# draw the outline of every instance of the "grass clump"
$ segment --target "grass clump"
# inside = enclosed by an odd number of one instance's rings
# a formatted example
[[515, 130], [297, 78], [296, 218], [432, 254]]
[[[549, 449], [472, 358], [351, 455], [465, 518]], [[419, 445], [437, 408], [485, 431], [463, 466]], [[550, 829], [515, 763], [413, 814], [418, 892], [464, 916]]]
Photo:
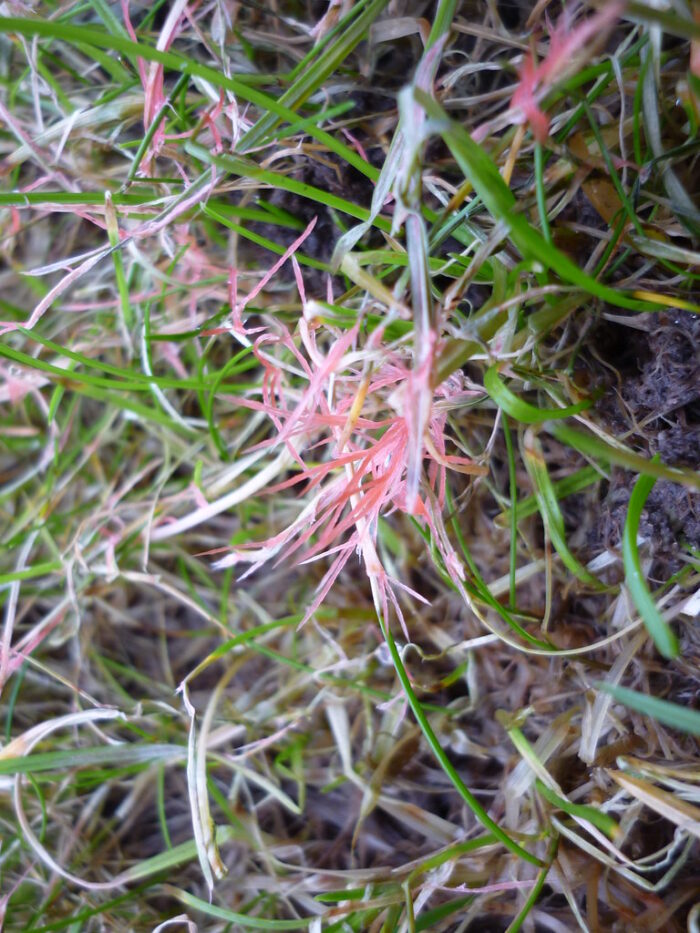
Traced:
[[700, 102], [696, 26], [689, 7], [614, 3], [593, 7], [446, 0], [405, 8], [395, 3], [196, 4], [5, 4], [0, 21], [0, 332], [0, 597], [2, 601], [0, 790], [2, 909], [8, 930], [96, 929], [433, 930], [696, 929], [698, 922], [698, 602], [700, 527], [696, 169]]

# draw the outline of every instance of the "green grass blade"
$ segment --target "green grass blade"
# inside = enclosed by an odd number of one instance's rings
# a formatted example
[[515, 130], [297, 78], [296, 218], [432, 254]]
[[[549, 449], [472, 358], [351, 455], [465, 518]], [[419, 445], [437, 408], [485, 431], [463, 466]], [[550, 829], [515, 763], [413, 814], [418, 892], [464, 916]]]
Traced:
[[[422, 933], [437, 929], [437, 924], [441, 923], [474, 902], [476, 895], [464, 895], [460, 897], [452, 899], [419, 915], [415, 925], [415, 933]], [[442, 929], [446, 929], [443, 925]], [[456, 929], [459, 927], [452, 927]]]
[[544, 158], [542, 145], [538, 142], [535, 143], [535, 157], [534, 161], [536, 190], [536, 196], [542, 234], [547, 243], [552, 244], [552, 236], [547, 211], [545, 187], [544, 186]]
[[[448, 485], [446, 489], [446, 499], [451, 515], [450, 523], [453, 529], [463, 555], [468, 566], [474, 577], [475, 582], [473, 587], [467, 584], [467, 588], [471, 595], [485, 604], [495, 611], [508, 626], [528, 644], [545, 651], [553, 650], [552, 644], [536, 637], [529, 633], [517, 620], [512, 613], [493, 596], [468, 547], [456, 516], [452, 495]], [[449, 576], [445, 573], [444, 577], [445, 582], [449, 582]]]
[[658, 721], [670, 727], [693, 735], [700, 736], [700, 711], [623, 687], [603, 682], [598, 682], [594, 685], [600, 690], [609, 694], [617, 701], [642, 714]]
[[584, 583], [600, 589], [602, 585], [574, 556], [568, 548], [563, 517], [558, 502], [557, 496], [550, 479], [541, 445], [530, 429], [526, 434], [523, 455], [524, 461], [532, 482], [539, 509], [553, 545], [565, 566]]
[[220, 907], [196, 897], [185, 890], [167, 887], [168, 892], [187, 907], [200, 912], [205, 916], [235, 924], [245, 928], [274, 931], [283, 930], [296, 930], [307, 929], [311, 922], [311, 918], [304, 918], [296, 920], [272, 920], [250, 916], [235, 912], [227, 908]]
[[500, 378], [498, 374], [498, 366], [491, 366], [484, 375], [484, 387], [492, 400], [510, 416], [516, 420], [528, 424], [539, 424], [550, 420], [563, 419], [579, 413], [589, 408], [592, 404], [590, 400], [584, 400], [576, 404], [559, 409], [539, 408], [526, 402], [510, 390]]
[[509, 477], [509, 492], [511, 504], [510, 513], [510, 537], [509, 560], [509, 607], [512, 611], [516, 605], [516, 581], [517, 559], [517, 527], [518, 521], [516, 505], [517, 497], [517, 478], [514, 446], [507, 415], [503, 412], [502, 416], [503, 430], [506, 446]]
[[549, 848], [545, 864], [539, 873], [535, 883], [522, 909], [518, 915], [508, 927], [505, 933], [519, 933], [525, 921], [532, 910], [541, 893], [548, 875], [557, 853], [559, 842], [559, 838], [557, 835], [552, 841]]
[[[80, 25], [68, 24], [42, 19], [27, 19], [7, 17], [0, 17], [0, 33], [11, 34], [16, 33], [26, 37], [40, 36], [53, 40], [61, 40], [79, 45], [84, 44], [95, 50], [108, 49], [116, 51], [136, 60], [141, 59], [158, 63], [169, 69], [203, 78], [214, 86], [230, 90], [239, 98], [275, 114], [281, 120], [295, 122], [298, 118], [297, 114], [268, 95], [249, 86], [244, 82], [227, 76], [220, 70], [204, 65], [174, 51], [163, 51], [141, 42], [136, 43], [123, 37]], [[371, 179], [378, 177], [379, 172], [362, 158], [351, 148], [316, 126], [310, 125], [307, 132], [346, 162]], [[116, 68], [117, 62], [105, 55], [108, 64]], [[129, 75], [123, 74], [122, 81]]]
[[[251, 161], [230, 155], [214, 155], [202, 146], [188, 141], [184, 146], [188, 153], [226, 172], [240, 177], [256, 179], [275, 188], [285, 190], [304, 198], [321, 204], [363, 221], [370, 219], [370, 212], [365, 208], [314, 186], [294, 180], [283, 174], [261, 168]], [[392, 224], [382, 217], [375, 217], [372, 223], [389, 233]]]
[[621, 181], [592, 110], [588, 101], [584, 100], [583, 104], [586, 115], [595, 137], [596, 142], [605, 162], [608, 172], [616, 192], [624, 208], [624, 213], [639, 235], [643, 235], [643, 229], [641, 224], [627, 194], [624, 189]]
[[183, 746], [159, 743], [147, 745], [123, 744], [111, 746], [101, 746], [73, 749], [69, 751], [49, 752], [9, 758], [0, 758], [0, 774], [33, 774], [46, 771], [60, 771], [66, 769], [107, 764], [117, 766], [149, 763], [162, 760], [184, 761], [187, 749]]
[[[218, 211], [212, 209], [209, 205], [203, 204], [202, 209], [204, 213], [218, 223], [237, 233], [241, 236], [272, 252], [276, 255], [284, 255], [285, 247], [259, 234], [249, 230], [245, 227], [231, 220]], [[295, 256], [300, 265], [325, 271], [330, 271], [330, 265], [307, 256], [302, 251], [296, 251]]]
[[643, 457], [626, 448], [616, 446], [607, 443], [598, 437], [561, 424], [553, 424], [548, 430], [561, 442], [568, 445], [599, 462], [609, 463], [621, 466], [629, 470], [659, 479], [670, 480], [700, 490], [700, 475], [693, 470], [668, 466], [660, 462]]
[[[279, 104], [292, 112], [304, 103], [342, 63], [362, 39], [372, 23], [387, 4], [388, 0], [372, 0], [328, 48], [324, 49], [316, 61], [306, 67], [279, 100]], [[264, 136], [268, 134], [281, 119], [277, 114], [268, 111], [242, 138], [238, 148], [240, 152], [246, 152], [258, 145]]]
[[[129, 883], [163, 873], [184, 864], [195, 861], [197, 857], [196, 843], [194, 839], [190, 840], [168, 848], [164, 851], [132, 866], [123, 873], [124, 880]], [[216, 829], [216, 839], [217, 845], [222, 845], [232, 839], [234, 834], [232, 827], [222, 826]]]
[[592, 806], [583, 804], [576, 804], [562, 797], [544, 784], [541, 779], [536, 778], [535, 782], [538, 792], [552, 805], [571, 815], [585, 820], [600, 830], [613, 840], [620, 836], [620, 826], [612, 817]]
[[105, 216], [109, 242], [112, 249], [112, 256], [124, 327], [128, 333], [133, 329], [135, 319], [130, 300], [129, 288], [123, 263], [117, 215], [112, 200], [111, 195], [108, 191], [105, 195]]
[[[581, 491], [601, 479], [601, 472], [592, 466], [586, 466], [567, 477], [552, 483], [555, 494], [558, 500]], [[515, 506], [515, 519], [517, 523], [527, 517], [536, 513], [538, 509], [537, 498], [532, 495], [520, 499]], [[508, 524], [512, 519], [512, 507], [503, 511], [496, 519], [497, 524], [502, 526]]]
[[337, 36], [351, 25], [353, 19], [360, 14], [371, 0], [357, 0], [342, 18], [337, 22], [323, 35], [318, 38], [313, 46], [283, 79], [288, 83], [292, 82], [319, 58], [327, 47], [336, 40]]
[[[75, 388], [74, 383], [80, 382], [89, 385], [108, 389], [147, 392], [153, 384], [163, 388], [186, 390], [207, 387], [219, 382], [217, 373], [210, 373], [205, 376], [204, 381], [162, 376], [148, 375], [138, 370], [130, 370], [111, 365], [99, 359], [92, 359], [82, 354], [74, 352], [34, 332], [18, 326], [17, 331], [37, 343], [78, 364], [120, 377], [120, 379], [110, 379], [88, 375], [74, 369], [64, 369], [4, 345], [0, 344], [0, 355], [29, 368], [57, 377], [56, 381], [60, 383], [69, 383], [71, 388]], [[234, 391], [238, 388], [234, 383], [220, 387], [224, 391]]]
[[678, 656], [679, 648], [677, 639], [671, 628], [662, 617], [647, 586], [641, 566], [637, 542], [637, 536], [641, 514], [649, 494], [655, 483], [655, 478], [647, 476], [639, 476], [631, 494], [623, 535], [623, 559], [625, 571], [625, 581], [637, 609], [659, 652], [667, 659], [672, 659]]
[[145, 895], [151, 885], [147, 884], [140, 887], [132, 888], [126, 893], [101, 903], [99, 906], [82, 910], [43, 926], [30, 925], [27, 929], [27, 933], [56, 933], [69, 927], [73, 931], [79, 931], [90, 928], [84, 922], [102, 914], [107, 914], [116, 907], [129, 901], [134, 901], [134, 905], [130, 909], [130, 915], [138, 908], [138, 899], [141, 895]]
[[124, 187], [128, 186], [136, 176], [144, 156], [161, 123], [171, 108], [172, 103], [187, 84], [190, 78], [189, 74], [182, 74], [178, 79], [173, 88], [164, 101], [148, 128], [133, 158], [132, 165], [127, 176]]
[[496, 166], [482, 147], [473, 141], [466, 129], [450, 120], [444, 110], [428, 95], [416, 88], [414, 92], [417, 101], [436, 122], [436, 126], [464, 174], [470, 181], [493, 217], [507, 224], [511, 239], [525, 258], [537, 260], [543, 267], [556, 273], [564, 281], [581, 288], [593, 296], [608, 302], [615, 306], [638, 311], [655, 310], [655, 305], [635, 299], [632, 295], [617, 290], [599, 282], [581, 270], [573, 261], [546, 240], [516, 209], [516, 198], [501, 176]]
[[675, 12], [649, 4], [631, 0], [626, 5], [623, 11], [623, 16], [631, 21], [658, 26], [666, 32], [685, 40], [692, 38], [696, 40], [700, 39], [700, 23], [695, 22], [687, 16], [680, 16]]
[[448, 32], [453, 22], [457, 6], [457, 0], [441, 0], [438, 4], [436, 12], [431, 28], [426, 45], [426, 49], [430, 47], [444, 35]]
[[443, 749], [428, 720], [422, 705], [415, 693], [393, 637], [383, 620], [379, 616], [379, 621], [397, 673], [408, 702], [426, 740], [437, 760], [457, 791], [480, 823], [512, 853], [534, 865], [541, 865], [540, 860], [513, 840], [489, 815], [469, 789], [468, 789]]
[[58, 561], [38, 564], [8, 573], [0, 574], [0, 587], [13, 582], [32, 579], [60, 571], [63, 565]]

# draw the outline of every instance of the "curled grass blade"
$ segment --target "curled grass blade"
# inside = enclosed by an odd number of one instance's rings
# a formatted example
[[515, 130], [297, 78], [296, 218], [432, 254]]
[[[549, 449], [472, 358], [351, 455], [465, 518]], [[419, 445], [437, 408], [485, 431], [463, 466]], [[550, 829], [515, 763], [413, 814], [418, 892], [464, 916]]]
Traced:
[[563, 419], [579, 413], [592, 406], [590, 400], [584, 400], [578, 403], [560, 409], [540, 408], [525, 401], [511, 391], [499, 377], [497, 366], [491, 366], [484, 375], [484, 387], [492, 400], [510, 416], [521, 423], [532, 424], [538, 424], [551, 420]]

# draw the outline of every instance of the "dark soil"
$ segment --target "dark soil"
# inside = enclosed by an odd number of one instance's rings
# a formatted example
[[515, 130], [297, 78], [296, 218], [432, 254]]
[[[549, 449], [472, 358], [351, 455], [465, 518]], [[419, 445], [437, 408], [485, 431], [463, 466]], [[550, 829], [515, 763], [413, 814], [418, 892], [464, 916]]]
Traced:
[[[639, 319], [638, 327], [603, 319], [587, 337], [578, 363], [586, 369], [592, 386], [604, 390], [596, 406], [598, 415], [609, 430], [628, 445], [646, 456], [659, 455], [662, 461], [695, 469], [700, 468], [700, 318], [687, 312], [675, 311], [651, 314]], [[700, 548], [700, 496], [674, 483], [659, 481], [651, 491], [640, 525], [640, 533], [648, 538], [654, 559], [653, 572], [663, 579], [680, 568], [684, 550]], [[603, 484], [598, 525], [589, 532], [589, 543], [592, 549], [619, 546], [634, 477], [626, 471], [614, 467], [609, 484]]]
[[[336, 167], [332, 154], [323, 153], [321, 161], [306, 157], [300, 160], [289, 174], [294, 179], [368, 208], [372, 199], [373, 184], [368, 178], [350, 166], [345, 165]], [[301, 197], [293, 193], [278, 189], [271, 194], [268, 202], [292, 215], [306, 227], [316, 216], [316, 225], [301, 247], [301, 252], [312, 259], [329, 264], [335, 244], [342, 232], [336, 224], [330, 211], [325, 205]], [[286, 249], [299, 237], [300, 230], [269, 223], [250, 222], [246, 225], [250, 231], [271, 240]], [[303, 265], [303, 277], [310, 296], [325, 297], [327, 272]], [[269, 252], [253, 244], [246, 244], [244, 255], [269, 265], [274, 261]], [[291, 281], [293, 275], [292, 266], [288, 262], [279, 272], [282, 281]]]

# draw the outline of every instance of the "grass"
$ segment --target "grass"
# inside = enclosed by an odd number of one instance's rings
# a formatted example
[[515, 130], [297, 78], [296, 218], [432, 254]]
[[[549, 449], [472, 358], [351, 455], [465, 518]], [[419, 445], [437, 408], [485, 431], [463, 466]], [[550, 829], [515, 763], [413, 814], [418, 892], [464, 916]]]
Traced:
[[698, 339], [697, 173], [700, 77], [692, 71], [690, 39], [700, 35], [681, 5], [629, 3], [572, 11], [571, 5], [437, 1], [400, 17], [386, 0], [331, 5], [100, 3], [44, 3], [0, 20], [0, 661], [0, 918], [12, 930], [158, 929], [388, 931], [696, 929], [698, 803]]

